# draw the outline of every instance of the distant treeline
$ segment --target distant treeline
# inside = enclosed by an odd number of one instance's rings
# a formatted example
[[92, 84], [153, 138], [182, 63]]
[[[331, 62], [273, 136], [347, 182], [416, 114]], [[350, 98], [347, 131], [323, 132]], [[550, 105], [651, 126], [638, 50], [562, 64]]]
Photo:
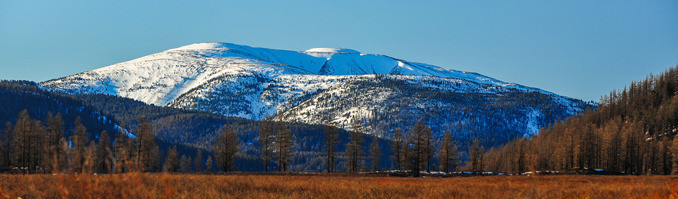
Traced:
[[[137, 172], [197, 172], [212, 171], [214, 163], [223, 171], [232, 171], [237, 169], [234, 164], [241, 154], [239, 137], [227, 124], [219, 129], [218, 137], [209, 150], [214, 157], [208, 155], [204, 160], [201, 149], [196, 151], [195, 156], [178, 155], [176, 145], [163, 152], [156, 142], [150, 121], [144, 118], [140, 118], [136, 132], [128, 132], [124, 126], [119, 128], [112, 141], [108, 131], [104, 130], [92, 138], [79, 117], [75, 121], [73, 133], [69, 135], [61, 115], [49, 112], [44, 125], [42, 121], [30, 118], [27, 109], [19, 112], [16, 122], [7, 122], [5, 130], [1, 132], [0, 147], [0, 167], [10, 173], [114, 173]], [[369, 136], [363, 133], [360, 124], [356, 122], [345, 146], [343, 152], [339, 152], [340, 138], [339, 129], [327, 125], [323, 133], [322, 149], [324, 149], [323, 157], [327, 160], [327, 172], [338, 172], [338, 159], [345, 159], [343, 167], [347, 172], [376, 171], [387, 169], [379, 164], [382, 153], [382, 145], [376, 136]], [[395, 138], [390, 147], [396, 150], [391, 157], [396, 169], [412, 171], [413, 175], [418, 176], [421, 170], [431, 171], [437, 167], [431, 163], [435, 154], [433, 135], [430, 128], [424, 126], [422, 122], [417, 122], [411, 130], [403, 134], [398, 130]], [[268, 172], [270, 167], [282, 172], [287, 172], [291, 162], [295, 139], [290, 129], [284, 123], [265, 120], [259, 124], [257, 138], [259, 157], [263, 162], [264, 171]], [[457, 149], [450, 132], [446, 132], [445, 138], [439, 146], [440, 167], [445, 171], [453, 171], [457, 166], [459, 161]], [[164, 164], [160, 164], [162, 155], [165, 154]], [[365, 142], [365, 137], [371, 137], [371, 142]], [[473, 148], [478, 148], [477, 141]]]
[[628, 174], [678, 174], [678, 139], [675, 138], [678, 130], [678, 68], [674, 67], [659, 75], [649, 75], [645, 80], [632, 83], [621, 91], [613, 91], [607, 96], [603, 97], [597, 110], [589, 110], [583, 113], [555, 123], [544, 129], [536, 136], [526, 139], [519, 139], [499, 148], [489, 150], [485, 155], [486, 163], [483, 170], [511, 173], [522, 173], [528, 171], [558, 171], [566, 173], [586, 172], [595, 169]]

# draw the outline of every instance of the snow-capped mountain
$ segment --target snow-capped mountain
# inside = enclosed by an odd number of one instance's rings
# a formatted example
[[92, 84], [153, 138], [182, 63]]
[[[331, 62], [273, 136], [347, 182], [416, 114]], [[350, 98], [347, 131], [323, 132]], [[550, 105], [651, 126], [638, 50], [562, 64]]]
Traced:
[[455, 128], [464, 134], [498, 130], [510, 131], [509, 137], [535, 133], [547, 123], [579, 112], [592, 105], [538, 89], [501, 81], [475, 73], [458, 71], [420, 63], [411, 62], [383, 55], [361, 53], [355, 50], [331, 48], [315, 48], [304, 51], [277, 50], [225, 43], [197, 43], [146, 56], [132, 60], [58, 79], [44, 82], [40, 85], [54, 91], [72, 94], [101, 93], [131, 98], [155, 105], [189, 109], [260, 120], [269, 116], [285, 121], [315, 124], [333, 124], [350, 130], [353, 120], [360, 120], [368, 132], [388, 136], [390, 131], [397, 127], [405, 129], [417, 119], [425, 120], [436, 131]]

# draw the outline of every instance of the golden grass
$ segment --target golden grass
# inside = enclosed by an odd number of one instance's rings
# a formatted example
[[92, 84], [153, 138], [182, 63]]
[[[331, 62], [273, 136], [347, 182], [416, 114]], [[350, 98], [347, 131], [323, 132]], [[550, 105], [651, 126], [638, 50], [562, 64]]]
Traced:
[[550, 198], [678, 198], [678, 176], [492, 176], [433, 178], [414, 178], [377, 176], [325, 175], [270, 175], [248, 174], [214, 175], [142, 174], [92, 175], [0, 175], [0, 198], [183, 198]]

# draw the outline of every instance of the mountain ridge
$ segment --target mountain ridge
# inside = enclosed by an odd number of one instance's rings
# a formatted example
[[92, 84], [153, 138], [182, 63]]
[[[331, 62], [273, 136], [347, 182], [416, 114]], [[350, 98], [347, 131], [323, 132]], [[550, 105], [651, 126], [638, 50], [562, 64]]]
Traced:
[[[508, 127], [520, 123], [536, 123], [537, 130], [550, 122], [582, 111], [594, 105], [539, 89], [502, 81], [476, 73], [459, 71], [421, 63], [411, 62], [379, 54], [364, 54], [351, 49], [315, 48], [304, 51], [277, 50], [229, 43], [213, 43], [192, 44], [70, 76], [43, 82], [39, 84], [50, 90], [72, 94], [108, 94], [131, 98], [150, 104], [210, 112], [219, 114], [260, 120], [272, 116], [277, 119], [313, 124], [334, 123], [348, 130], [354, 119], [363, 122], [368, 130], [378, 129], [373, 123], [366, 122], [382, 112], [400, 113], [394, 109], [413, 111], [418, 114], [435, 105], [451, 110], [473, 107], [479, 108], [451, 116], [441, 113], [435, 117], [450, 117], [444, 123], [462, 123], [469, 120], [468, 115], [477, 115], [477, 120], [492, 120], [490, 113], [479, 113], [481, 109], [507, 112], [517, 121], [506, 121], [501, 124]], [[529, 101], [515, 96], [539, 98], [543, 100], [529, 105], [505, 101], [501, 99]], [[370, 90], [371, 95], [363, 95], [358, 99], [351, 93], [343, 93], [347, 87], [352, 92], [359, 92], [363, 89]], [[382, 127], [378, 134], [387, 136], [397, 125], [393, 127]], [[384, 87], [376, 81], [402, 84], [392, 88]], [[473, 102], [464, 100], [466, 95], [484, 103], [476, 107]], [[505, 107], [497, 102], [523, 107], [519, 110]], [[389, 100], [406, 100], [396, 106], [388, 105]], [[381, 104], [373, 104], [370, 100], [384, 98]], [[536, 119], [526, 119], [529, 115], [543, 115]], [[429, 98], [426, 94], [435, 94], [441, 98]], [[536, 107], [550, 107], [558, 111], [546, 110]], [[367, 104], [375, 111], [364, 111]], [[464, 102], [451, 101], [444, 98], [454, 98]], [[333, 107], [333, 104], [340, 104], [346, 107]], [[473, 125], [487, 125], [479, 123], [466, 122]], [[331, 99], [330, 103], [323, 103], [324, 99]], [[371, 91], [367, 85], [376, 86]], [[414, 93], [419, 98], [409, 98]], [[315, 109], [322, 105], [324, 109]], [[555, 113], [543, 114], [550, 111]]]

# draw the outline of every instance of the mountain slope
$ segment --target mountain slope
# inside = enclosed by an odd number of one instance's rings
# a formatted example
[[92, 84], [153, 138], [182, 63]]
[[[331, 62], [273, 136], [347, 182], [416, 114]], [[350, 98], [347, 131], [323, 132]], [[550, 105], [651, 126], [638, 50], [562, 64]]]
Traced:
[[[93, 108], [81, 102], [61, 93], [54, 93], [42, 90], [35, 83], [26, 81], [3, 81], [0, 81], [0, 114], [0, 123], [4, 125], [9, 122], [16, 122], [19, 112], [26, 110], [30, 118], [43, 121], [43, 124], [47, 124], [48, 113], [57, 114], [61, 115], [65, 125], [63, 130], [65, 134], [70, 136], [75, 130], [75, 122], [79, 117], [81, 123], [87, 128], [90, 138], [95, 138], [104, 130], [111, 132], [111, 137], [114, 137], [115, 133], [119, 132], [118, 122], [111, 116], [100, 112]], [[7, 133], [3, 127], [2, 132]]]
[[[179, 146], [179, 153], [194, 156], [196, 150], [203, 150], [205, 159], [212, 153], [210, 149], [216, 138], [218, 130], [225, 125], [236, 132], [240, 141], [240, 155], [235, 164], [241, 171], [263, 171], [262, 161], [259, 157], [259, 143], [257, 143], [258, 129], [261, 122], [245, 119], [202, 112], [149, 105], [139, 101], [110, 95], [92, 94], [73, 95], [72, 97], [91, 107], [115, 118], [128, 126], [137, 126], [139, 117], [149, 118], [153, 131], [157, 139], [168, 146], [174, 145]], [[323, 132], [326, 126], [291, 123], [287, 123], [286, 127], [292, 131], [294, 139], [294, 150], [291, 154], [291, 162], [290, 171], [310, 171], [321, 172], [327, 167], [323, 159], [323, 147], [321, 146], [323, 134], [318, 132]], [[388, 157], [392, 154], [389, 141], [381, 138], [382, 154], [380, 164], [385, 168], [391, 163]], [[341, 151], [348, 141], [348, 132], [339, 129], [338, 148]], [[365, 148], [371, 143], [367, 142], [363, 144]], [[164, 152], [168, 147], [160, 147]], [[365, 134], [365, 140], [370, 140]], [[271, 165], [273, 169], [277, 165]], [[344, 161], [339, 158], [338, 162]]]
[[[394, 121], [408, 121], [419, 118], [424, 111], [437, 107], [440, 112], [433, 115], [428, 124], [437, 126], [433, 131], [442, 131], [445, 125], [459, 124], [469, 126], [489, 126], [493, 122], [507, 129], [515, 129], [514, 137], [533, 133], [550, 122], [579, 112], [592, 105], [538, 89], [501, 81], [475, 73], [452, 70], [426, 64], [416, 63], [376, 54], [365, 54], [349, 49], [316, 48], [305, 51], [293, 51], [266, 49], [226, 43], [199, 43], [172, 49], [133, 60], [70, 76], [41, 83], [45, 88], [71, 94], [109, 94], [135, 99], [150, 104], [203, 111], [258, 120], [271, 116], [288, 121], [316, 124], [334, 123], [349, 130], [352, 119], [359, 119], [370, 132], [386, 135], [395, 127], [408, 128]], [[381, 123], [376, 116], [387, 113], [391, 115], [397, 112], [387, 123]], [[404, 115], [400, 111], [417, 110]], [[400, 100], [398, 106], [393, 106], [394, 100]], [[447, 111], [455, 112], [450, 116], [445, 115]], [[377, 79], [387, 79], [385, 83]]]
[[661, 175], [678, 174], [678, 66], [674, 66], [663, 73], [656, 75], [649, 75], [645, 80], [633, 82], [622, 90], [614, 90], [601, 99], [601, 105], [597, 108], [555, 123], [542, 130], [539, 135], [526, 140], [517, 140], [489, 151], [485, 155], [486, 171], [512, 173], [521, 173], [525, 171], [515, 168], [525, 168], [524, 162], [514, 161], [527, 157], [534, 157], [533, 163], [528, 163], [535, 171], [558, 171], [562, 173], [607, 174], [634, 174]]
[[[227, 117], [222, 115], [150, 105], [135, 100], [109, 95], [93, 94], [70, 95], [45, 91], [32, 82], [26, 81], [0, 81], [0, 122], [4, 126], [0, 131], [0, 137], [5, 144], [9, 135], [4, 125], [10, 122], [15, 123], [21, 110], [26, 110], [30, 118], [41, 121], [43, 125], [48, 125], [47, 118], [48, 112], [61, 115], [64, 122], [64, 137], [72, 140], [74, 135], [76, 118], [80, 118], [81, 123], [86, 127], [89, 139], [98, 143], [100, 134], [104, 130], [109, 132], [110, 140], [114, 140], [119, 132], [129, 132], [127, 136], [134, 137], [138, 131], [139, 118], [143, 117], [149, 119], [162, 156], [167, 154], [168, 149], [176, 146], [180, 155], [195, 156], [197, 150], [203, 151], [203, 161], [212, 154], [211, 147], [216, 137], [217, 131], [225, 124], [238, 133], [240, 141], [240, 155], [235, 164], [241, 171], [263, 171], [262, 161], [258, 159], [258, 145], [256, 141], [259, 122], [241, 118]], [[322, 131], [326, 126], [287, 123], [286, 125], [293, 133], [295, 141], [294, 150], [291, 154], [291, 171], [321, 171], [326, 167], [322, 159], [321, 134], [317, 133]], [[381, 164], [384, 168], [391, 163], [388, 158], [391, 153], [389, 148], [390, 144], [387, 140], [381, 138], [382, 152]], [[347, 131], [339, 130], [339, 149], [343, 150], [343, 146], [348, 142]], [[0, 171], [7, 171], [4, 160], [0, 157]], [[123, 131], [120, 126], [126, 127]], [[366, 148], [370, 143], [365, 143]]]

